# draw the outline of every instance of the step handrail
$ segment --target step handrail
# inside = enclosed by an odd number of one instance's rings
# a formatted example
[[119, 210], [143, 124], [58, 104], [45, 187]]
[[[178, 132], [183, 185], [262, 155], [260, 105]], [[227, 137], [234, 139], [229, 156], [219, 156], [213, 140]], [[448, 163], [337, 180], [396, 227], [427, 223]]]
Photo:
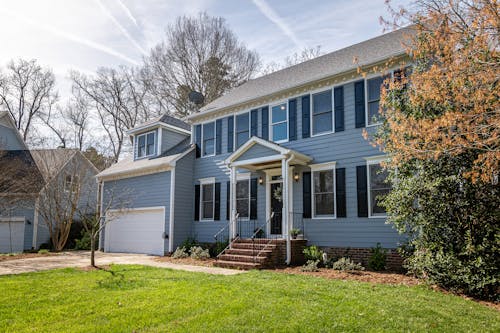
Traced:
[[[215, 241], [217, 242], [218, 240], [218, 236], [227, 229], [228, 229], [230, 225], [233, 222], [230, 220], [226, 223], [224, 227], [219, 230], [214, 236]], [[230, 239], [231, 235], [229, 235], [228, 240], [228, 245], [216, 256], [217, 258], [229, 248], [234, 240], [232, 242]], [[235, 217], [236, 221], [239, 217], [239, 213], [237, 213]]]

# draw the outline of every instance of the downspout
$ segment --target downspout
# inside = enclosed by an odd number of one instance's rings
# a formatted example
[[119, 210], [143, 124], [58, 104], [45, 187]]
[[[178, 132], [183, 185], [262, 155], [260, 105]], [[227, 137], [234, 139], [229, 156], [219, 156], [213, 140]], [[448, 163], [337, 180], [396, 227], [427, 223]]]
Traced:
[[289, 188], [289, 165], [291, 161], [295, 158], [295, 155], [292, 153], [289, 158], [285, 161], [285, 168], [286, 166], [285, 174], [286, 176], [284, 180], [284, 184], [286, 187], [286, 202], [285, 200], [286, 206], [286, 231], [286, 264], [290, 266], [291, 260], [291, 249], [290, 226], [289, 198], [290, 199], [289, 193], [290, 189]]
[[168, 237], [169, 241], [168, 251], [171, 253], [173, 252], [174, 238], [174, 219], [175, 213], [174, 215], [175, 204], [174, 206], [175, 200], [175, 185], [176, 171], [175, 173], [176, 168], [176, 164], [175, 161], [172, 165], [172, 169], [170, 173], [171, 174], [170, 191], [170, 195], [169, 228], [169, 233]]
[[[97, 179], [98, 186], [97, 201], [98, 217], [100, 222], [99, 224], [99, 228], [102, 228], [101, 224], [104, 223], [103, 218], [103, 206], [104, 202], [103, 198], [104, 192], [104, 181], [99, 181], [101, 180]], [[99, 237], [99, 241], [98, 248], [104, 251], [104, 244], [105, 240], [103, 239], [103, 235], [105, 231], [105, 227], [101, 229]]]
[[33, 224], [34, 224], [33, 228], [33, 232], [32, 247], [35, 251], [37, 248], [37, 236], [38, 232], [39, 214], [39, 196], [37, 196], [35, 200], [34, 215], [34, 219]]

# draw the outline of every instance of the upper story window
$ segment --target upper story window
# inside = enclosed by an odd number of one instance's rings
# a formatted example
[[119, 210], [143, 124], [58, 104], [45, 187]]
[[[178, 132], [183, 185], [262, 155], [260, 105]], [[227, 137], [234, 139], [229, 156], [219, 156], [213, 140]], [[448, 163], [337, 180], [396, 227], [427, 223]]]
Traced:
[[210, 156], [215, 154], [215, 122], [211, 122], [209, 123], [203, 124], [202, 137], [203, 135], [202, 146], [202, 155], [205, 156]]
[[136, 136], [137, 143], [136, 154], [136, 158], [141, 158], [151, 156], [155, 154], [155, 149], [156, 131], [152, 131], [147, 133], [146, 133]]
[[74, 193], [78, 192], [79, 186], [79, 177], [76, 175], [69, 175], [69, 174], [65, 176], [64, 183], [64, 191], [66, 192], [70, 192]]
[[368, 183], [368, 200], [369, 216], [374, 217], [378, 216], [382, 217], [386, 216], [386, 212], [385, 207], [381, 206], [380, 202], [390, 191], [392, 187], [390, 183], [387, 180], [388, 174], [387, 170], [383, 169], [379, 161], [368, 161], [368, 170], [367, 174], [368, 178], [367, 185]]
[[283, 103], [273, 106], [271, 109], [271, 126], [272, 140], [275, 142], [283, 142], [288, 140], [288, 116], [287, 103]]
[[313, 218], [330, 218], [335, 217], [335, 163], [332, 163], [318, 167], [312, 166], [313, 194], [312, 198], [313, 202]]
[[324, 134], [325, 133], [332, 132], [333, 128], [333, 117], [332, 94], [332, 90], [329, 90], [318, 93], [312, 95], [312, 110], [311, 114], [312, 118], [312, 135]]
[[236, 143], [236, 149], [238, 148], [246, 142], [249, 138], [249, 113], [245, 113], [236, 116], [236, 129], [235, 133]]
[[250, 179], [238, 180], [236, 184], [236, 210], [239, 215], [239, 218], [249, 218], [250, 214]]
[[384, 77], [379, 76], [379, 77], [372, 78], [367, 80], [367, 124], [372, 125], [376, 124], [380, 122], [379, 112], [381, 89], [384, 82]]
[[214, 220], [215, 204], [215, 179], [210, 178], [208, 179], [199, 180], [201, 184], [200, 189], [201, 193], [200, 194], [200, 220]]

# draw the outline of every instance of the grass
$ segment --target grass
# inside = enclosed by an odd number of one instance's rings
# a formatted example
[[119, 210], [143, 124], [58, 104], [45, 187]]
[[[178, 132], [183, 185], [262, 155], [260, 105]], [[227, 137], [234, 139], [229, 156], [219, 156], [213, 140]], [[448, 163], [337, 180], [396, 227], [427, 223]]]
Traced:
[[500, 332], [500, 315], [498, 311], [459, 297], [435, 291], [423, 286], [406, 286], [378, 285], [351, 281], [329, 280], [315, 277], [255, 271], [235, 276], [222, 276], [138, 266], [112, 266], [111, 272], [67, 269], [0, 277], [0, 332], [153, 332], [259, 332], [282, 331], [307, 332], [392, 332], [396, 331], [475, 332]]

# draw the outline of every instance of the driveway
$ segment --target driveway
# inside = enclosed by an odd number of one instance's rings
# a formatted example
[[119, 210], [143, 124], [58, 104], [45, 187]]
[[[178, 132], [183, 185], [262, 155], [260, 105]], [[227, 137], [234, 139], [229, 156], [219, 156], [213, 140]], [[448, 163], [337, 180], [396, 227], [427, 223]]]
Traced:
[[[4, 261], [0, 263], [0, 275], [16, 274], [69, 267], [85, 267], [90, 265], [90, 252], [86, 251], [73, 251], [71, 252], [65, 252], [57, 255], [34, 258], [28, 258]], [[133, 264], [180, 270], [213, 274], [228, 275], [233, 275], [243, 273], [243, 271], [213, 267], [196, 266], [192, 265], [177, 264], [166, 262], [160, 262], [154, 259], [158, 257], [141, 254], [111, 253], [96, 252], [96, 261], [97, 265], [119, 264]]]

